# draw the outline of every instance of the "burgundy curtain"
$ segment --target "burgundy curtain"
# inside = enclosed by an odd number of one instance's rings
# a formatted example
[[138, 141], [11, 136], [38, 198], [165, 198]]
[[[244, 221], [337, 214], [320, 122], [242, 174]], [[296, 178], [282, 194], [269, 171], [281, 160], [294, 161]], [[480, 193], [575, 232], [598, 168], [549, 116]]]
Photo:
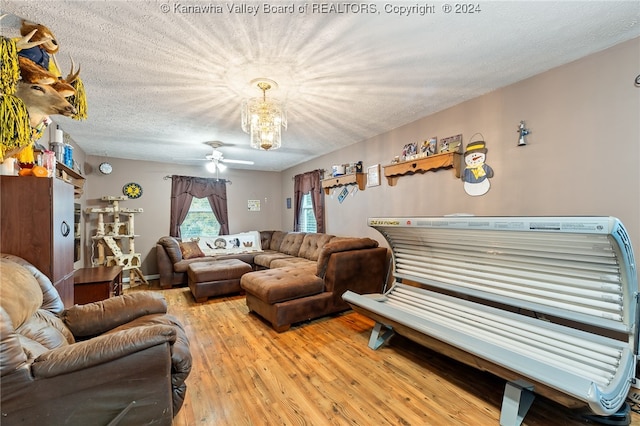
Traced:
[[317, 226], [317, 233], [325, 233], [324, 212], [324, 196], [321, 184], [322, 173], [321, 169], [294, 176], [294, 204], [295, 208], [294, 221], [294, 230], [299, 232], [299, 216], [301, 208], [302, 198], [303, 194], [311, 193], [312, 204]]
[[172, 175], [170, 235], [176, 237], [181, 237], [180, 232], [180, 226], [186, 217], [188, 213], [193, 197], [200, 198], [207, 198], [214, 214], [220, 224], [220, 235], [229, 235], [226, 187], [226, 181], [217, 179]]

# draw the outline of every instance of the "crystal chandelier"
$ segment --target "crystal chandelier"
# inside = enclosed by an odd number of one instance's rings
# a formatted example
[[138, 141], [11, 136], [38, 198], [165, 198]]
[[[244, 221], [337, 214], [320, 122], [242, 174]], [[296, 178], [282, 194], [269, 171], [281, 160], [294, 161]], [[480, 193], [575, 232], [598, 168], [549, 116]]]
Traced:
[[266, 79], [252, 80], [251, 85], [256, 84], [259, 89], [262, 90], [262, 97], [252, 98], [244, 101], [242, 107], [242, 130], [250, 135], [250, 146], [256, 149], [267, 150], [272, 150], [280, 148], [282, 128], [287, 129], [287, 121], [285, 112], [280, 103], [276, 101], [266, 99], [266, 91], [272, 88], [277, 88], [277, 82]]

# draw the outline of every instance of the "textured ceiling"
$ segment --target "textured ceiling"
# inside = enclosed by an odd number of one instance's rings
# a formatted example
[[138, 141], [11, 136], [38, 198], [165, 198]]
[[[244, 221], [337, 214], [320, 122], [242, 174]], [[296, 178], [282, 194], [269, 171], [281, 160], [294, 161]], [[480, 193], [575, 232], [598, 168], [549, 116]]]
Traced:
[[[52, 117], [87, 154], [195, 165], [211, 151], [204, 141], [221, 140], [225, 158], [255, 160], [254, 166], [233, 165], [229, 167], [279, 171], [400, 126], [430, 114], [640, 35], [640, 1], [481, 1], [474, 14], [444, 13], [444, 2], [371, 2], [368, 13], [357, 3], [337, 2], [227, 1], [2, 1], [1, 11], [44, 24], [54, 32], [61, 47], [57, 58], [65, 75], [70, 65], [69, 54], [80, 64], [88, 98], [88, 119], [81, 122], [58, 116]], [[277, 81], [280, 87], [267, 94], [284, 102], [288, 113], [289, 129], [283, 133], [283, 148], [269, 152], [251, 150], [248, 135], [240, 130], [240, 106], [243, 98], [261, 95], [249, 82], [261, 76]], [[19, 20], [11, 15], [2, 21], [2, 36], [18, 36]], [[400, 14], [385, 8], [430, 4], [427, 14]], [[267, 13], [263, 5], [292, 7], [294, 12]]]

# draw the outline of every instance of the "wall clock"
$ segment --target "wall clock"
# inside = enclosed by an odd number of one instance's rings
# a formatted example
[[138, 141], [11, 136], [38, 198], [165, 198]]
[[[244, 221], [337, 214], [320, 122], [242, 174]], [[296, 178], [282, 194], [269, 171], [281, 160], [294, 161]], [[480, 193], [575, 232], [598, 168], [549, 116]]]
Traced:
[[107, 175], [111, 173], [113, 170], [112, 166], [110, 163], [106, 162], [102, 162], [99, 166], [99, 171], [103, 174]]
[[129, 198], [131, 199], [135, 199], [140, 198], [143, 192], [142, 187], [137, 183], [127, 183], [127, 184], [123, 186], [123, 194]]

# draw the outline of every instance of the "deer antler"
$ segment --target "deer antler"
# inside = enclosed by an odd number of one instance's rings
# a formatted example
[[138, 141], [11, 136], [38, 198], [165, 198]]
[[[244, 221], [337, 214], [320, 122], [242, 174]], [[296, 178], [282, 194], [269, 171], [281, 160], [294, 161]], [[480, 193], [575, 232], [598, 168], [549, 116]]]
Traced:
[[66, 82], [70, 84], [74, 82], [79, 76], [81, 69], [80, 65], [75, 73], [74, 74], [75, 64], [72, 57], [70, 56], [71, 65], [71, 69], [65, 80], [66, 80]]
[[[30, 42], [31, 37], [36, 33], [38, 29], [37, 28], [16, 41], [16, 47], [17, 51], [27, 49], [38, 46], [54, 39], [50, 37], [46, 38], [39, 41], [34, 42]], [[5, 13], [0, 15], [0, 22], [4, 18], [10, 15]]]
[[31, 37], [38, 31], [35, 29], [23, 37], [16, 41], [16, 47], [17, 51], [27, 49], [38, 46], [54, 39], [51, 38], [45, 38], [41, 40], [33, 42], [30, 42]]
[[[75, 64], [73, 59], [70, 55], [71, 67], [71, 69], [68, 75], [64, 78], [64, 82], [65, 82], [69, 84], [73, 83], [78, 77], [80, 73], [81, 69], [79, 66], [78, 69], [74, 74]], [[57, 61], [56, 56], [57, 55], [51, 55], [53, 61], [55, 65], [56, 69], [60, 70], [61, 69]]]

